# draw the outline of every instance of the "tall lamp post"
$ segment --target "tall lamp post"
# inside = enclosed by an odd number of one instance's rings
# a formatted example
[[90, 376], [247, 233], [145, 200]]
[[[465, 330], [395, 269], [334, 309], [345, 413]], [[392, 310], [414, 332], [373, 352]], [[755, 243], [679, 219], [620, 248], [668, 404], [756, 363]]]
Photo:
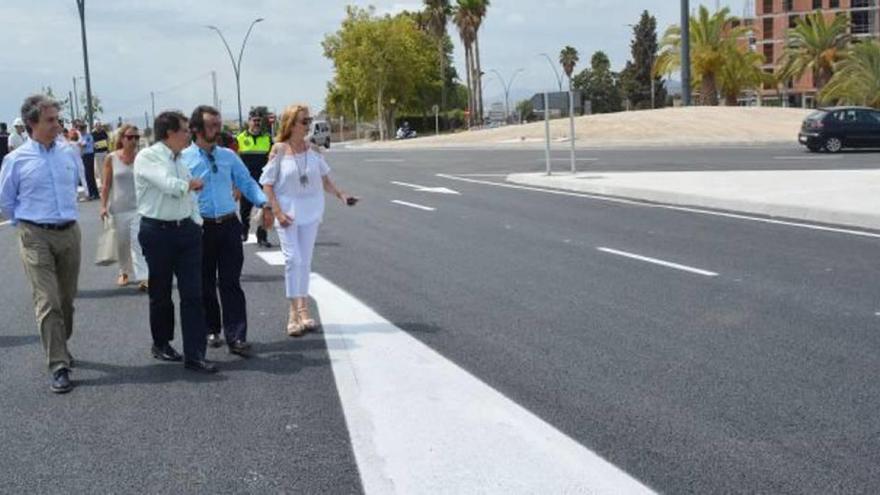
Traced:
[[510, 89], [515, 78], [518, 74], [524, 71], [524, 68], [519, 68], [513, 73], [506, 83], [505, 80], [500, 72], [494, 69], [488, 69], [492, 72], [498, 77], [501, 83], [504, 90], [505, 96], [505, 124], [508, 124], [510, 119], [509, 96]]
[[88, 56], [86, 35], [85, 26], [85, 0], [76, 0], [80, 19], [81, 29], [81, 34], [83, 49], [84, 66], [86, 89], [86, 113], [88, 129], [91, 131], [92, 127], [93, 117], [92, 95], [90, 81], [90, 74]]
[[227, 51], [233, 66], [236, 83], [238, 106], [238, 115], [239, 127], [243, 129], [243, 123], [241, 103], [240, 78], [240, 71], [243, 52], [248, 39], [255, 24], [264, 21], [264, 18], [257, 18], [251, 23], [243, 40], [237, 62], [229, 45], [218, 27], [211, 25], [205, 26], [205, 27], [214, 31], [218, 34]]
[[562, 78], [560, 74], [552, 60], [547, 53], [542, 53], [538, 56], [543, 56], [547, 61], [551, 67], [555, 75], [558, 85], [559, 92], [562, 92]]

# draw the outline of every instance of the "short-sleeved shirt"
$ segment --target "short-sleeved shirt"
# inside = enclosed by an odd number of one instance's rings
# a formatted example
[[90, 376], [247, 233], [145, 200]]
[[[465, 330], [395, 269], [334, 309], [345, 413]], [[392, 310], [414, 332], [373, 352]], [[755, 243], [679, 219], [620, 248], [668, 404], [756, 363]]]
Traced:
[[[289, 216], [293, 216], [295, 224], [306, 225], [321, 221], [323, 217], [325, 202], [322, 178], [330, 173], [330, 168], [323, 155], [311, 149], [304, 153], [278, 155], [266, 165], [259, 182], [264, 185], [272, 185], [280, 207]], [[304, 185], [301, 180], [301, 176], [308, 177]]]

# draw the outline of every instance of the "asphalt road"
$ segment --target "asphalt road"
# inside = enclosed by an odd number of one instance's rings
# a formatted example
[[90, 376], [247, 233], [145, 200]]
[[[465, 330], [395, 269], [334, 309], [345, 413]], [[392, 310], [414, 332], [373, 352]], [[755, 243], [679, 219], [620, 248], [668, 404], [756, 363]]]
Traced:
[[[333, 150], [327, 155], [339, 185], [364, 198], [356, 208], [329, 205], [313, 269], [462, 368], [647, 485], [664, 493], [872, 493], [879, 485], [880, 386], [873, 373], [879, 366], [877, 239], [628, 204], [460, 182], [438, 177], [439, 173], [503, 182], [502, 173], [543, 170], [541, 151], [462, 151], [372, 152]], [[212, 350], [223, 370], [216, 378], [203, 379], [150, 359], [146, 299], [135, 292], [113, 288], [114, 270], [89, 265], [97, 227], [95, 203], [83, 205], [84, 262], [73, 351], [81, 365], [73, 375], [80, 387], [67, 397], [50, 396], [12, 227], [0, 227], [3, 312], [0, 334], [0, 404], [3, 444], [0, 474], [10, 492], [235, 492], [352, 493], [362, 489], [321, 334], [298, 340], [285, 338], [281, 272], [253, 255], [247, 256], [244, 278], [256, 357], [246, 362]], [[582, 166], [596, 171], [875, 168], [880, 154], [807, 155], [794, 146], [783, 148], [579, 151]], [[554, 165], [565, 171], [567, 154], [556, 151]], [[418, 189], [450, 188], [459, 194]], [[318, 309], [334, 301], [316, 301]]]

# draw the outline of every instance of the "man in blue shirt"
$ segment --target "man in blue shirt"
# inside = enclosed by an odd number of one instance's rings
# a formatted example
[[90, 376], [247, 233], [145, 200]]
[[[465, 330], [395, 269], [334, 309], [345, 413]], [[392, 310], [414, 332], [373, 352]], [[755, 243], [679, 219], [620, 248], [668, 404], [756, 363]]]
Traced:
[[51, 375], [50, 390], [57, 393], [69, 392], [73, 387], [68, 375], [73, 363], [67, 344], [73, 329], [74, 299], [76, 294], [80, 264], [81, 236], [77, 221], [77, 185], [79, 178], [78, 151], [55, 140], [61, 130], [58, 116], [61, 105], [45, 95], [34, 95], [26, 99], [21, 108], [21, 116], [29, 131], [30, 138], [6, 156], [0, 169], [0, 210], [17, 228], [19, 251], [32, 291], [35, 314]]
[[[214, 107], [203, 105], [195, 109], [190, 120], [190, 127], [196, 142], [182, 152], [182, 161], [190, 170], [193, 176], [203, 180], [204, 187], [199, 194], [199, 209], [204, 220], [202, 242], [202, 279], [203, 301], [209, 335], [208, 342], [214, 348], [223, 344], [219, 334], [222, 325], [230, 353], [248, 357], [246, 303], [240, 280], [244, 257], [241, 237], [242, 225], [236, 214], [238, 210], [233, 193], [233, 186], [239, 190], [247, 200], [262, 209], [268, 202], [259, 184], [252, 178], [248, 170], [236, 153], [217, 144], [220, 137], [222, 123], [219, 112]], [[264, 223], [271, 221], [271, 211], [264, 208]], [[217, 299], [218, 288], [220, 296], [220, 305]]]

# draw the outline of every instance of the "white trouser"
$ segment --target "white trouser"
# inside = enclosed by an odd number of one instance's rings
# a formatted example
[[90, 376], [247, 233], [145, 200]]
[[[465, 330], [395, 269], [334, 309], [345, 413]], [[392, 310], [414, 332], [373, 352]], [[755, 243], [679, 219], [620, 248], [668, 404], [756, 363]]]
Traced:
[[288, 299], [304, 297], [308, 297], [312, 257], [320, 222], [315, 222], [307, 225], [299, 225], [295, 223], [287, 227], [278, 228], [277, 230], [283, 255], [285, 259], [285, 281], [286, 295]]
[[95, 166], [95, 178], [98, 185], [99, 191], [101, 188], [103, 172], [103, 167], [104, 161], [107, 155], [107, 152], [96, 152], [95, 155], [94, 168]]
[[116, 232], [118, 263], [119, 261], [120, 272], [134, 277], [135, 281], [146, 281], [148, 277], [148, 269], [138, 239], [140, 216], [135, 211], [113, 213], [112, 217], [113, 225]]

